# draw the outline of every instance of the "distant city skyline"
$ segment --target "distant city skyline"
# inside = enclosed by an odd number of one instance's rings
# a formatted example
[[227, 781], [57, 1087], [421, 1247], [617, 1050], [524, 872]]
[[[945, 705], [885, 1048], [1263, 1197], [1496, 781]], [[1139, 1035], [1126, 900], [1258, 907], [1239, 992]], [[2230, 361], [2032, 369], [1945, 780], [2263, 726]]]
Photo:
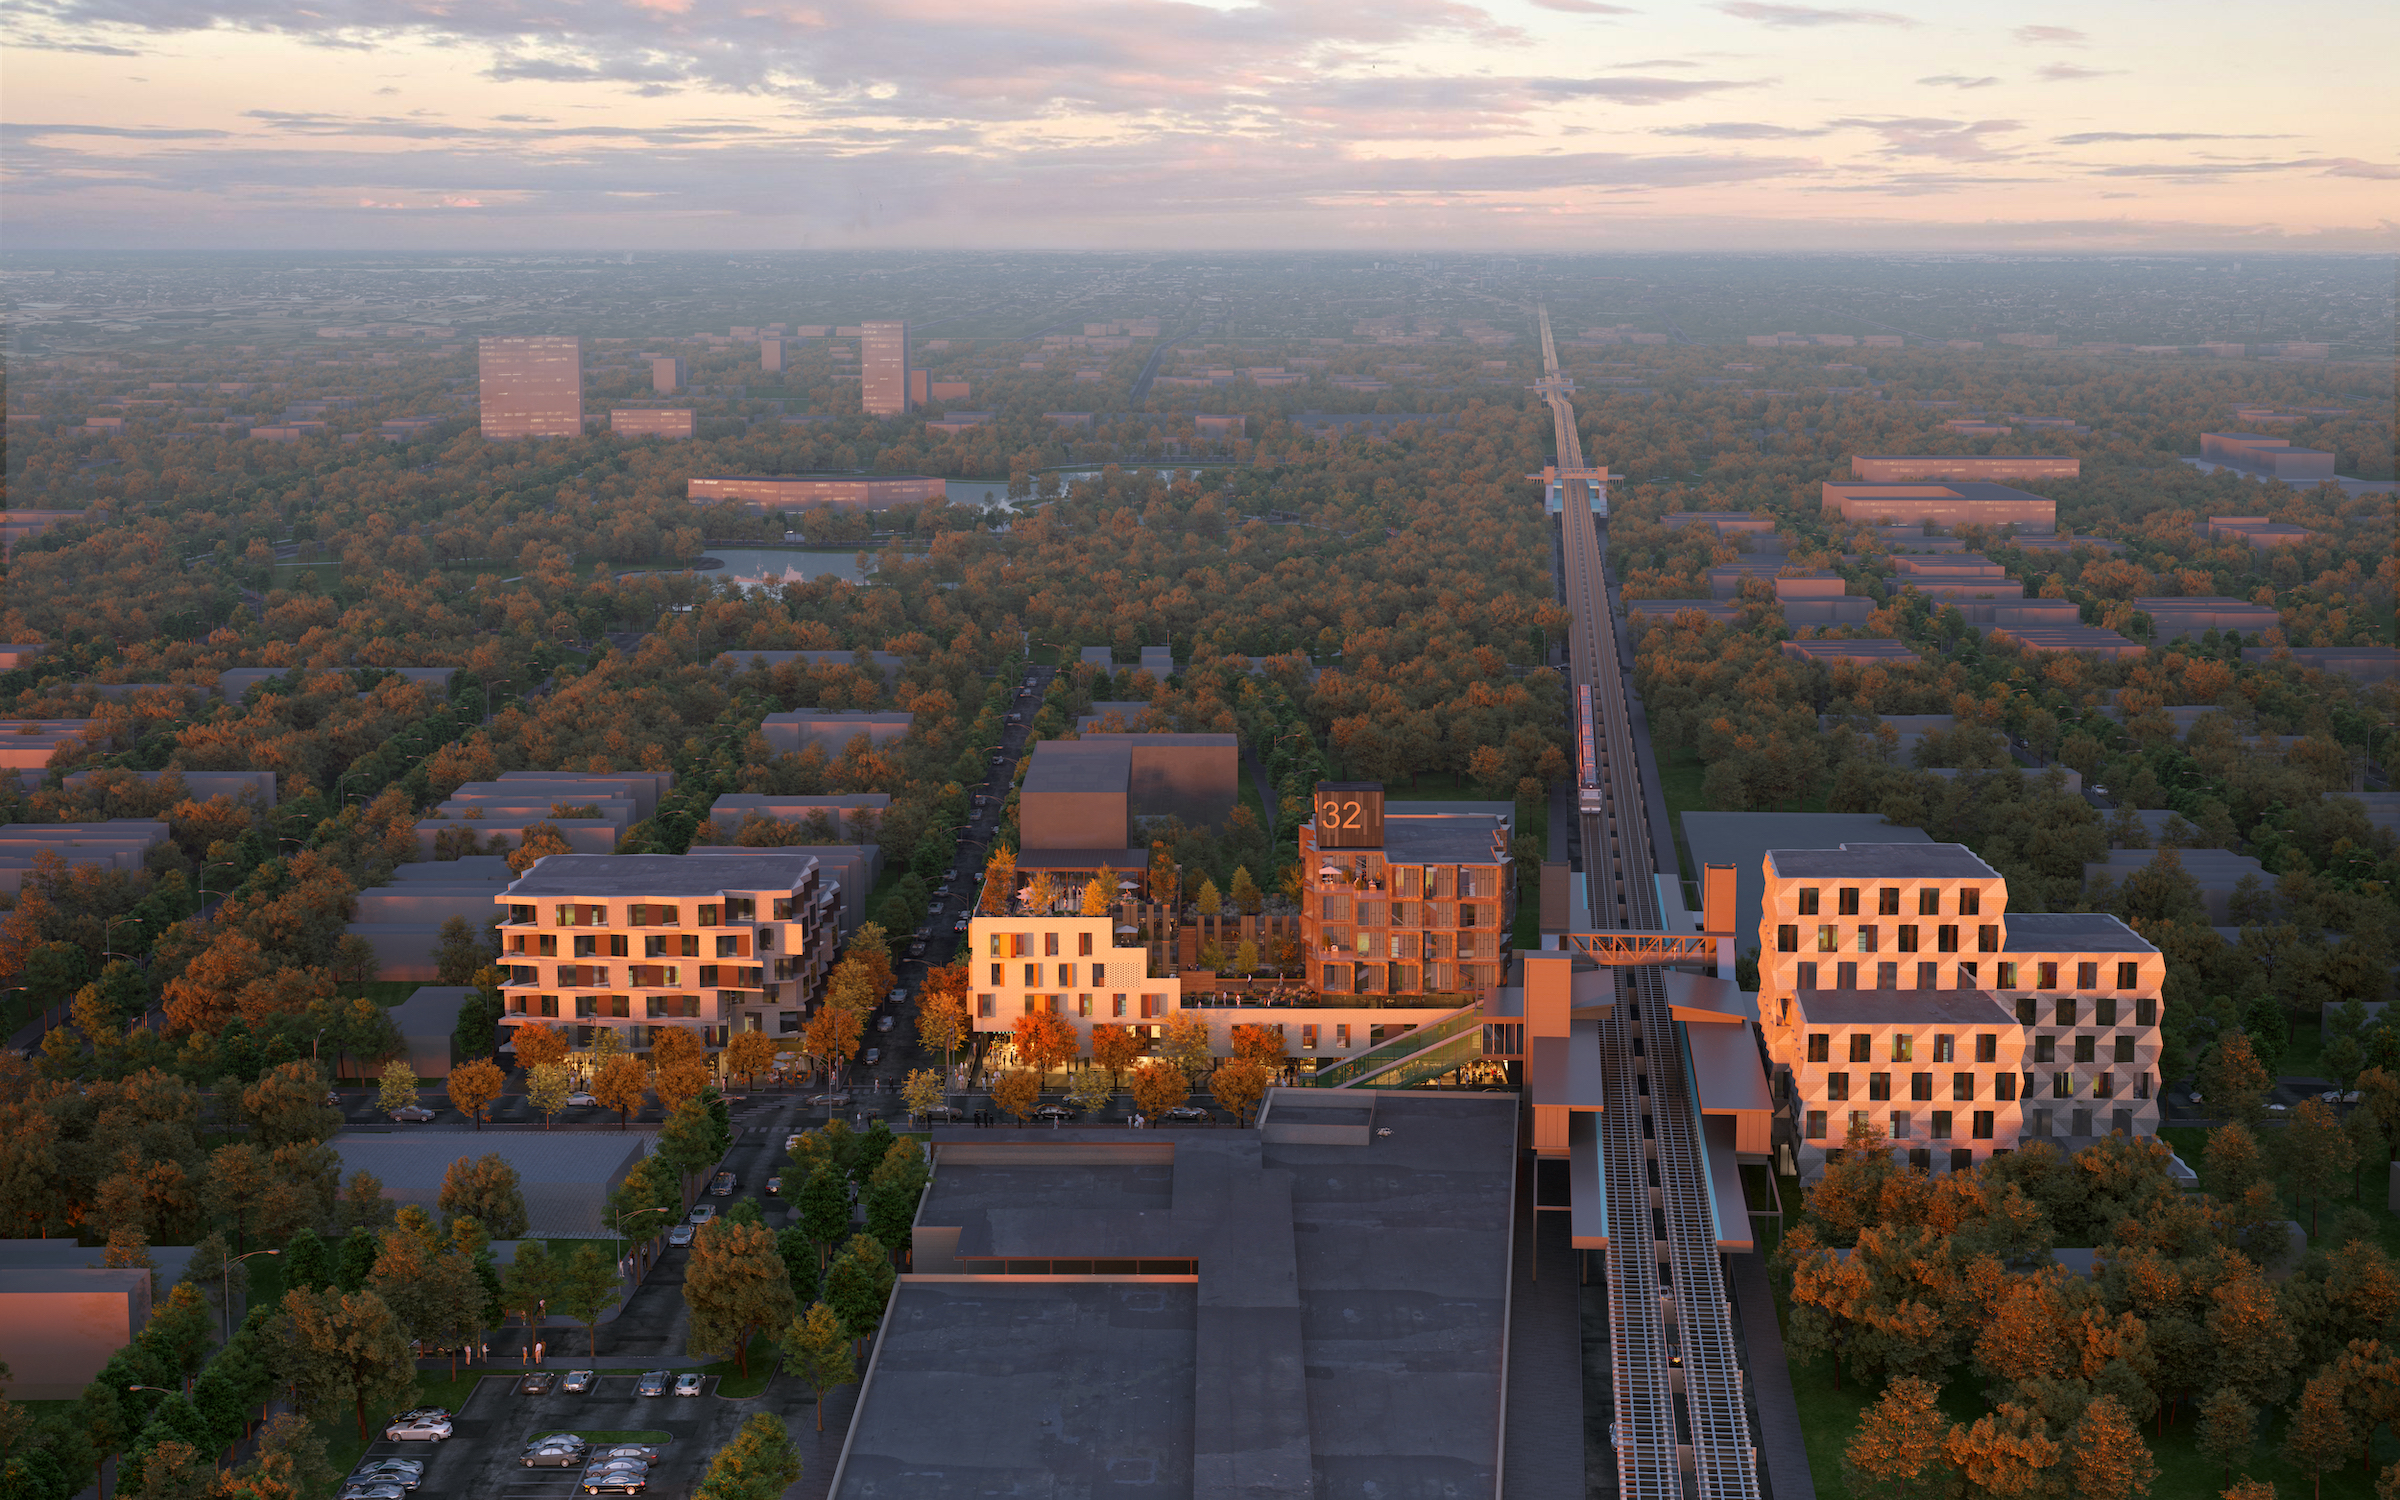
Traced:
[[513, 8], [297, 6], [266, 0], [27, 0], [4, 20], [8, 194], [0, 246], [455, 250], [863, 248], [2135, 251], [2391, 250], [2400, 170], [2379, 60], [2400, 49], [2395, 9], [2307, 0], [2272, 12], [2212, 2], [2166, 14], [2133, 0], [2000, 12], [1916, 3], [1866, 8], [1738, 1], [1650, 8], [1591, 0], [1394, 0], [1375, 6], [1164, 0], [1054, 0], [997, 8], [939, 0], [811, 8], [700, 0], [569, 0], [572, 36], [542, 36]]

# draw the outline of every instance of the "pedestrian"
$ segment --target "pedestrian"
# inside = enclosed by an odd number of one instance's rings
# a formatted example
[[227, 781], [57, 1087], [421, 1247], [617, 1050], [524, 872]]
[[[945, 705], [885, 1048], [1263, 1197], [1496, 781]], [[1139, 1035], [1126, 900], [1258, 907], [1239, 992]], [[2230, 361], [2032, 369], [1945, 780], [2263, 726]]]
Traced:
[[533, 1362], [537, 1365], [542, 1364], [546, 1351], [546, 1344], [538, 1340], [534, 1346]]

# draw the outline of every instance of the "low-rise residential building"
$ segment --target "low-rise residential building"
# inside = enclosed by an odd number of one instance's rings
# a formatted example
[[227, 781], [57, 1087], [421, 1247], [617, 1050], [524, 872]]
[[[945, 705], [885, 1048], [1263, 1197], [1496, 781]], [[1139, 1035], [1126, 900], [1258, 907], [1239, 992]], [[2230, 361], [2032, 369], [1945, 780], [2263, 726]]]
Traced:
[[662, 1025], [696, 1029], [710, 1047], [722, 1047], [734, 1029], [797, 1034], [805, 1006], [821, 987], [834, 956], [835, 899], [813, 854], [755, 849], [742, 855], [550, 855], [541, 860], [498, 893], [505, 1019], [572, 1025], [579, 1049], [601, 1028], [620, 1030], [630, 1051], [646, 1050]]
[[1759, 933], [1760, 1017], [1779, 1099], [1797, 1124], [1796, 1167], [1813, 1181], [1856, 1126], [1872, 1126], [1915, 1163], [1933, 1170], [1958, 1170], [2037, 1138], [2071, 1148], [2108, 1133], [2155, 1134], [2164, 957], [2123, 923], [2108, 914], [2009, 914], [2004, 877], [1963, 845], [1846, 843], [1834, 849], [1767, 850]]

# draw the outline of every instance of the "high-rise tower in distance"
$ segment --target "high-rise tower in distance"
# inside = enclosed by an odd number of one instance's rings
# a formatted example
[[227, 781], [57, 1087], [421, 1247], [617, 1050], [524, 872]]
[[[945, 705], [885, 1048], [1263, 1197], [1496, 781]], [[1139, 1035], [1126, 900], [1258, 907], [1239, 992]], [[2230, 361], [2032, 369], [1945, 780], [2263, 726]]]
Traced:
[[907, 326], [905, 322], [868, 322], [861, 325], [862, 353], [862, 404], [865, 414], [881, 417], [901, 415], [910, 409], [907, 366]]
[[480, 415], [482, 435], [488, 439], [577, 436], [582, 432], [580, 338], [574, 336], [510, 336], [479, 339]]

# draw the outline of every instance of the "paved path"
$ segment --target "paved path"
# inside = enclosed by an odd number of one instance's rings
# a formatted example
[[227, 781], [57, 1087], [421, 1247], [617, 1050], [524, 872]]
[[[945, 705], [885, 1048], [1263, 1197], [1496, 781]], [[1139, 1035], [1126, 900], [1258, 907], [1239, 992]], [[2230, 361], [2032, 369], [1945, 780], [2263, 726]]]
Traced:
[[1577, 1500], [1586, 1493], [1583, 1387], [1576, 1256], [1571, 1248], [1569, 1214], [1534, 1211], [1534, 1164], [1529, 1157], [1520, 1161], [1513, 1254], [1502, 1487], [1509, 1500]]
[[1769, 1500], [1815, 1500], [1815, 1491], [1764, 1260], [1755, 1253], [1728, 1256], [1729, 1284], [1741, 1323], [1749, 1381], [1761, 1431], [1761, 1456], [1767, 1473]]

